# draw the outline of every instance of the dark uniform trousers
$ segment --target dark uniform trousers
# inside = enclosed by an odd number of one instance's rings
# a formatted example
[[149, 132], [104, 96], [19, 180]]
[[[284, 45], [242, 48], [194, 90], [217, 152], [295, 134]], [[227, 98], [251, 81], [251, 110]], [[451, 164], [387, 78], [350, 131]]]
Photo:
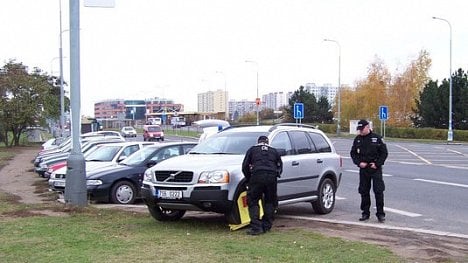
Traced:
[[377, 212], [376, 215], [379, 216], [385, 216], [384, 209], [384, 194], [385, 186], [382, 175], [382, 168], [374, 169], [369, 167], [365, 168], [360, 168], [360, 175], [359, 188], [358, 190], [361, 195], [361, 206], [362, 214], [365, 215], [370, 216], [370, 210], [371, 200], [370, 196], [371, 182], [373, 185], [373, 190], [375, 195]]
[[[250, 226], [252, 230], [265, 232], [270, 230], [272, 226], [276, 202], [277, 174], [270, 171], [256, 171], [251, 177], [249, 181], [249, 189], [247, 193], [247, 199], [249, 210], [250, 222]], [[260, 214], [259, 201], [263, 198], [263, 205], [264, 215], [260, 221]]]

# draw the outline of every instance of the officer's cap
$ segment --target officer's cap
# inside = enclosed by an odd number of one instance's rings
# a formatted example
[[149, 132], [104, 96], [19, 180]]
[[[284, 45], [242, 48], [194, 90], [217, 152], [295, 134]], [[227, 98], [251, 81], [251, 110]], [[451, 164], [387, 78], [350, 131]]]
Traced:
[[359, 121], [357, 125], [357, 128], [355, 129], [359, 130], [363, 130], [365, 127], [365, 126], [369, 125], [369, 122], [367, 120], [363, 119]]
[[258, 141], [258, 143], [268, 143], [269, 141], [268, 137], [263, 135], [261, 136], [259, 136]]

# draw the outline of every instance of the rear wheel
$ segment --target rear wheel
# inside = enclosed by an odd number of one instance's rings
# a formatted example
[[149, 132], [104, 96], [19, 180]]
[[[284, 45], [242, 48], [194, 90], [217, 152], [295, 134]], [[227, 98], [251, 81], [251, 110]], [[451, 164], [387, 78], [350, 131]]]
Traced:
[[131, 182], [127, 181], [121, 181], [119, 182], [118, 182], [113, 186], [111, 190], [111, 194], [110, 198], [113, 203], [120, 204], [133, 204], [136, 198], [136, 187]]
[[183, 217], [186, 211], [187, 210], [173, 210], [161, 208], [161, 207], [157, 205], [153, 206], [148, 205], [148, 209], [152, 217], [158, 221], [177, 221]]
[[330, 213], [333, 209], [335, 204], [335, 199], [336, 187], [332, 180], [328, 178], [325, 178], [321, 183], [318, 190], [318, 200], [312, 202], [312, 205], [315, 212], [319, 214], [326, 214]]

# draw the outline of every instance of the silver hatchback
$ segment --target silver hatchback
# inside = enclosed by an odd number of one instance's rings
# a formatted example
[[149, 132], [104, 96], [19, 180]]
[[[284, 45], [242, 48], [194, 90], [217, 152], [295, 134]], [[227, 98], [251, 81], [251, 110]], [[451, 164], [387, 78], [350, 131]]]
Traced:
[[278, 200], [280, 206], [300, 202], [310, 202], [315, 212], [321, 214], [331, 213], [335, 204], [335, 194], [340, 182], [342, 170], [342, 161], [341, 156], [337, 154], [331, 142], [323, 132], [311, 126], [294, 124], [280, 124], [272, 126], [255, 126], [227, 128], [202, 142], [192, 149], [188, 155], [180, 156], [162, 162], [146, 171], [142, 188], [142, 196], [152, 216], [158, 221], [179, 220], [187, 210], [198, 210], [216, 212], [225, 214], [230, 223], [240, 223], [239, 209], [236, 202], [239, 196], [246, 188], [246, 182], [241, 170], [242, 162], [246, 151], [255, 144], [258, 137], [262, 135], [268, 136], [271, 146], [276, 148], [282, 156], [283, 166], [283, 172], [278, 180]]

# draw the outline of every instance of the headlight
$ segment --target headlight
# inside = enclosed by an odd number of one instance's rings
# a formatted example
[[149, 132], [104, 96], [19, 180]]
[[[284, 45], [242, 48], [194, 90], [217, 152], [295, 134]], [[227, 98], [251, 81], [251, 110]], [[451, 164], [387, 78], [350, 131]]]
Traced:
[[153, 180], [153, 174], [151, 170], [149, 169], [147, 169], [144, 174], [143, 183], [151, 183]]
[[199, 178], [198, 183], [229, 183], [229, 172], [225, 170], [218, 170], [214, 171], [205, 171], [201, 173]]
[[91, 186], [102, 185], [102, 181], [100, 180], [87, 180], [86, 183], [87, 186]]

